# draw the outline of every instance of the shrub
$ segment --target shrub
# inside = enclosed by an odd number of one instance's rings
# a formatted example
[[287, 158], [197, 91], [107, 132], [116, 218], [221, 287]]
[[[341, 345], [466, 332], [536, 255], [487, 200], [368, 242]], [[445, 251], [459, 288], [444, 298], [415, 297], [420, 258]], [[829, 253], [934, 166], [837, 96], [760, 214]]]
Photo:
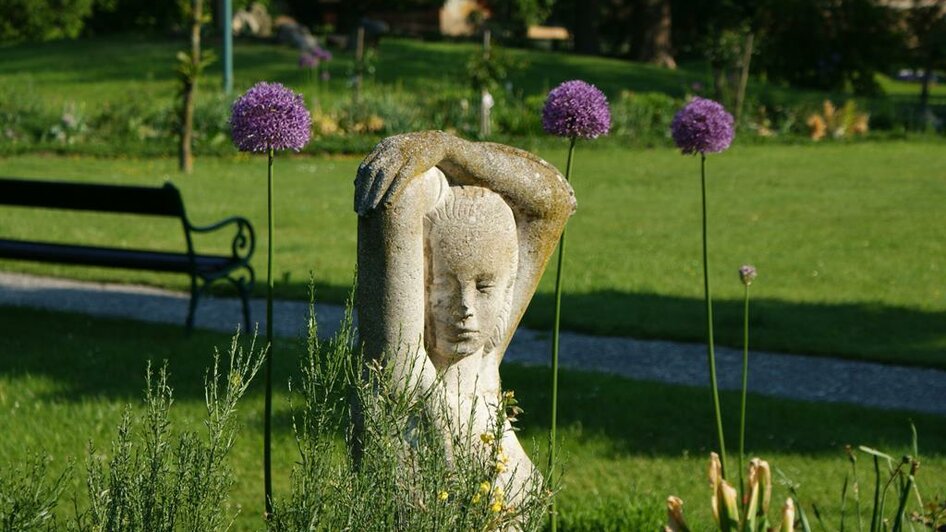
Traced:
[[60, 476], [51, 479], [48, 475], [48, 467], [52, 460], [48, 455], [36, 453], [32, 455], [22, 464], [15, 467], [0, 469], [0, 530], [55, 530], [57, 522], [53, 512], [62, 493], [65, 479], [71, 475], [71, 463]]
[[149, 366], [146, 378], [145, 400], [146, 412], [143, 420], [134, 423], [128, 410], [124, 414], [110, 453], [112, 457], [106, 465], [90, 445], [87, 467], [88, 475], [87, 486], [90, 505], [89, 510], [75, 518], [80, 530], [138, 530], [142, 531], [213, 530], [227, 528], [233, 519], [224, 512], [224, 505], [233, 481], [226, 459], [237, 434], [236, 407], [263, 362], [263, 353], [255, 353], [252, 344], [247, 355], [238, 345], [238, 337], [234, 337], [229, 353], [229, 367], [224, 374], [220, 374], [219, 353], [215, 353], [212, 366], [205, 380], [205, 393], [207, 413], [205, 438], [194, 432], [186, 432], [174, 437], [169, 414], [173, 402], [172, 391], [167, 382], [166, 366], [159, 370], [156, 381]]
[[29, 40], [38, 41], [78, 37], [84, 26], [85, 20], [92, 12], [94, 5], [102, 0], [74, 0], [66, 2], [54, 2], [47, 0], [0, 0], [0, 13], [5, 14], [0, 21], [0, 42], [8, 41]]
[[681, 105], [681, 101], [673, 98], [663, 93], [653, 92], [636, 93], [629, 91], [622, 91], [612, 105], [613, 127], [612, 134], [627, 137], [636, 143], [666, 143], [669, 137], [670, 124], [677, 110]]
[[[356, 354], [350, 302], [340, 331], [327, 343], [318, 341], [314, 317], [309, 320], [308, 351], [301, 364], [301, 379], [295, 391], [302, 404], [293, 408], [293, 426], [300, 453], [300, 462], [292, 474], [292, 494], [284, 501], [276, 501], [273, 519], [268, 523], [271, 530], [500, 530], [515, 526], [523, 530], [539, 530], [544, 524], [551, 493], [539, 482], [518, 507], [505, 500], [511, 486], [496, 483], [502, 452], [497, 449], [506, 419], [516, 412], [515, 399], [508, 393], [497, 407], [496, 433], [483, 436], [483, 445], [469, 445], [469, 435], [457, 427], [451, 427], [452, 439], [448, 442], [427, 418], [423, 392], [397, 386], [389, 370], [376, 362], [365, 362]], [[353, 398], [357, 406], [350, 410], [346, 398]], [[451, 449], [453, 458], [448, 460], [446, 449]], [[346, 452], [343, 441], [352, 452]]]

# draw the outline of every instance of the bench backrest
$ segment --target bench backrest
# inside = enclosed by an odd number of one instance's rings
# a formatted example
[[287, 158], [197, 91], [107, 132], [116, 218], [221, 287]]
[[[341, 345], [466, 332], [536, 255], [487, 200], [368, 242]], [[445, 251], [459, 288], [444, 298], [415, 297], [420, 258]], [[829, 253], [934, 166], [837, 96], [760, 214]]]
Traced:
[[70, 182], [40, 181], [0, 178], [0, 204], [19, 206], [91, 211], [179, 217], [186, 220], [183, 204], [179, 190], [169, 182], [160, 187], [93, 184]]

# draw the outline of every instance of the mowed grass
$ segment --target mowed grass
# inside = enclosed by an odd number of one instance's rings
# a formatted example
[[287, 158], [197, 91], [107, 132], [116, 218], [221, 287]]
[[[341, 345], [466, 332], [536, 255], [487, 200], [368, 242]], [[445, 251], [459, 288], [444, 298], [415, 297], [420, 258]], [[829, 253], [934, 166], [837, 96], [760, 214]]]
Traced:
[[[742, 263], [754, 263], [761, 275], [752, 288], [752, 347], [946, 368], [946, 158], [939, 143], [895, 142], [738, 148], [708, 159], [711, 278], [715, 295], [718, 337], [723, 344], [741, 345], [741, 285], [735, 272]], [[670, 150], [629, 150], [597, 148], [591, 143], [579, 146], [573, 180], [580, 207], [568, 226], [569, 249], [566, 262], [564, 324], [567, 329], [601, 334], [702, 341], [704, 334], [700, 240], [699, 160]], [[352, 181], [360, 159], [279, 156], [276, 162], [276, 274], [278, 296], [305, 299], [309, 272], [313, 272], [321, 299], [341, 303], [350, 288], [356, 257], [356, 218], [352, 210]], [[93, 182], [160, 184], [172, 178], [181, 189], [192, 221], [204, 224], [237, 213], [247, 216], [257, 227], [257, 252], [253, 261], [260, 279], [265, 273], [265, 160], [257, 157], [200, 158], [193, 176], [179, 176], [171, 159], [105, 159], [39, 156], [0, 159], [0, 175]], [[0, 208], [0, 237], [182, 250], [182, 234], [176, 221], [5, 207]], [[0, 268], [41, 274], [150, 284], [185, 290], [187, 276], [3, 261]], [[531, 327], [547, 327], [551, 320], [553, 265], [547, 273], [524, 322]], [[226, 250], [230, 235], [222, 234], [197, 242], [200, 250]], [[564, 148], [540, 151], [551, 163], [564, 167]]]
[[[0, 321], [7, 332], [0, 341], [0, 465], [22, 460], [31, 450], [43, 449], [55, 458], [50, 473], [59, 473], [70, 459], [78, 462], [59, 509], [60, 515], [72, 515], [72, 494], [77, 492], [80, 509], [85, 503], [84, 464], [91, 441], [97, 456], [107, 458], [123, 409], [130, 408], [135, 419], [141, 419], [145, 364], [169, 363], [175, 402], [171, 413], [177, 430], [203, 431], [204, 404], [201, 385], [214, 348], [225, 352], [231, 340], [225, 335], [200, 331], [186, 337], [180, 328], [0, 306]], [[686, 512], [694, 530], [708, 530], [710, 519], [705, 471], [707, 454], [713, 446], [714, 432], [707, 390], [642, 382], [597, 374], [564, 371], [561, 376], [560, 429], [566, 461], [560, 508], [565, 530], [656, 530], [663, 519], [663, 500], [672, 493], [687, 501]], [[800, 494], [808, 512], [815, 502], [825, 516], [838, 516], [841, 485], [849, 468], [842, 448], [846, 444], [867, 444], [899, 456], [909, 452], [909, 418], [918, 427], [922, 465], [917, 482], [927, 498], [946, 493], [946, 425], [941, 417], [899, 412], [885, 412], [843, 405], [822, 405], [754, 396], [750, 398], [747, 448], [800, 484]], [[239, 410], [243, 427], [229, 461], [237, 479], [226, 511], [240, 511], [236, 530], [261, 530], [262, 484], [260, 449], [262, 438], [262, 383], [257, 381]], [[302, 343], [288, 340], [279, 345], [275, 366], [275, 431], [273, 460], [276, 497], [287, 497], [291, 469], [298, 457], [290, 426], [287, 381], [294, 374]], [[548, 425], [548, 370], [504, 364], [504, 388], [514, 389], [526, 412], [520, 418], [523, 440], [539, 445], [531, 454], [537, 464], [544, 464]], [[729, 435], [735, 435], [738, 394], [724, 393], [722, 399]], [[860, 475], [865, 506], [870, 497], [869, 461], [862, 458]], [[784, 486], [776, 485], [772, 506], [778, 506], [787, 494]]]

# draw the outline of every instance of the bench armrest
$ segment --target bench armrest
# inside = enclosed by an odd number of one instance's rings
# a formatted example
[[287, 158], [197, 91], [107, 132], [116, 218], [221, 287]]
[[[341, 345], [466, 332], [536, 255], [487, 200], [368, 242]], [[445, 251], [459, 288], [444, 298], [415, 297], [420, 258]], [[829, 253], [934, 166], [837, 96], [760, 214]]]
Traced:
[[230, 217], [209, 225], [203, 226], [199, 226], [188, 223], [188, 230], [197, 233], [206, 233], [218, 230], [229, 225], [235, 225], [236, 232], [231, 243], [231, 249], [232, 257], [246, 263], [248, 263], [255, 249], [255, 233], [253, 227], [247, 219], [239, 216]]

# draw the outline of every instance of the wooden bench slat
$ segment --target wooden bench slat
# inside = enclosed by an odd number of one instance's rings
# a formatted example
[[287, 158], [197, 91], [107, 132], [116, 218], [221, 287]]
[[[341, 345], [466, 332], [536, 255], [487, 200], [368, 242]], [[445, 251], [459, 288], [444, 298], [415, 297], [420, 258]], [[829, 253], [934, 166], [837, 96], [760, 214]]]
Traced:
[[[187, 253], [161, 252], [120, 248], [94, 247], [0, 239], [0, 258], [68, 264], [153, 270], [157, 271], [190, 273], [193, 269]], [[231, 256], [199, 255], [194, 257], [195, 274], [211, 274], [228, 270], [238, 263]]]
[[130, 186], [50, 181], [36, 181], [4, 178], [0, 178], [0, 204], [19, 206], [107, 212], [164, 216], [184, 217], [183, 203], [179, 192], [170, 182], [161, 187]]

